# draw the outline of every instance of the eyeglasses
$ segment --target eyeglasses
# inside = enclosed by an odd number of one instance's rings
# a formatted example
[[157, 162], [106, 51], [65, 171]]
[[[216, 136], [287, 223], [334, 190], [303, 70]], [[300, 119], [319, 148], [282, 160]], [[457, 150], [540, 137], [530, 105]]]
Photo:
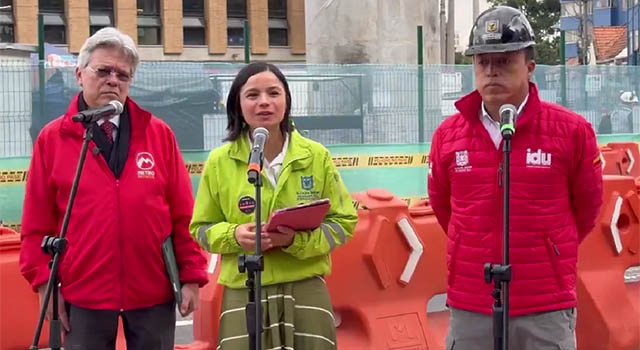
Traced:
[[132, 79], [131, 75], [120, 70], [110, 67], [94, 68], [89, 66], [85, 66], [90, 70], [96, 74], [99, 78], [105, 78], [113, 74], [122, 82], [128, 82]]

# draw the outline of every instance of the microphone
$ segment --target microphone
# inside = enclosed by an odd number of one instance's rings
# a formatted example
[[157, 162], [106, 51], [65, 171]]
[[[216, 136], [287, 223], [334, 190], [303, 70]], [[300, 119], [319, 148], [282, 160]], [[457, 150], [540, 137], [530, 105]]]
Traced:
[[123, 106], [121, 102], [116, 100], [112, 100], [106, 105], [102, 107], [87, 110], [80, 112], [72, 117], [72, 121], [76, 122], [91, 123], [99, 120], [106, 116], [111, 116], [120, 114], [123, 110]]
[[253, 145], [250, 153], [249, 162], [247, 173], [249, 183], [255, 183], [258, 179], [262, 168], [264, 145], [267, 139], [269, 134], [268, 130], [262, 127], [254, 129], [253, 136]]
[[503, 139], [507, 139], [507, 140], [511, 139], [515, 131], [515, 123], [516, 111], [517, 111], [515, 106], [511, 104], [505, 104], [500, 107], [499, 111], [500, 119], [500, 128]]

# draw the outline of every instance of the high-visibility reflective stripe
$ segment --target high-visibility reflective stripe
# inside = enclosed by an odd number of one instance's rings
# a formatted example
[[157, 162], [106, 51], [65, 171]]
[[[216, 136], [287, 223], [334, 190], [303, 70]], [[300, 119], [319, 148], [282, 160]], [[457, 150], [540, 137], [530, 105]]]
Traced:
[[215, 225], [215, 223], [211, 223], [211, 224], [201, 226], [198, 230], [198, 241], [202, 247], [206, 248], [208, 251], [209, 245], [208, 238], [206, 234], [206, 231], [210, 228]]
[[330, 251], [333, 251], [336, 247], [336, 243], [331, 233], [330, 229], [328, 225], [323, 223], [320, 226], [330, 246]]
[[338, 234], [340, 241], [341, 244], [344, 244], [346, 241], [346, 237], [345, 233], [343, 229], [339, 224], [331, 222], [327, 222], [327, 223], [330, 227], [334, 229], [334, 231]]

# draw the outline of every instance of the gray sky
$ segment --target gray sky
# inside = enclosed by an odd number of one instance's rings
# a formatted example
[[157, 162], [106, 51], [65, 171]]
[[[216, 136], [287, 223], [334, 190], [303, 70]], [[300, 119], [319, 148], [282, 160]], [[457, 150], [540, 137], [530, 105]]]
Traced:
[[[455, 30], [459, 37], [461, 47], [466, 48], [469, 36], [473, 23], [473, 0], [455, 0]], [[489, 8], [488, 0], [479, 0], [479, 13]]]

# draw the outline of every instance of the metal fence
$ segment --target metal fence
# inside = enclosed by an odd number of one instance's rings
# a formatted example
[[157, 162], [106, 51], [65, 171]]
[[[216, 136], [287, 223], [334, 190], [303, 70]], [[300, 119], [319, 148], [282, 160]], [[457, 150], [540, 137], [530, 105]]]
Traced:
[[[464, 65], [454, 66], [425, 66], [423, 71], [424, 91], [424, 110], [419, 114], [418, 71], [417, 66], [401, 65], [310, 65], [293, 64], [279, 66], [288, 78], [292, 94], [292, 115], [299, 130], [309, 137], [325, 144], [382, 143], [417, 143], [422, 132], [425, 141], [430, 141], [432, 132], [445, 117], [455, 112], [454, 101], [474, 89], [473, 67]], [[141, 62], [129, 93], [139, 104], [167, 122], [175, 132], [181, 149], [209, 149], [220, 145], [225, 134], [226, 120], [225, 104], [231, 81], [242, 65], [187, 62]], [[38, 67], [28, 62], [0, 60], [0, 157], [30, 156], [33, 141], [44, 125], [64, 112], [72, 96], [79, 91], [73, 67], [45, 68], [45, 83], [41, 92], [38, 81]], [[609, 113], [621, 107], [620, 91], [640, 91], [640, 68], [628, 66], [579, 66], [566, 68], [566, 74], [559, 66], [538, 66], [532, 79], [538, 84], [542, 99], [562, 104], [586, 117], [598, 129], [603, 112]], [[640, 132], [640, 111], [636, 107], [633, 112], [633, 124], [627, 132]], [[419, 130], [419, 118], [423, 118], [423, 130]]]

